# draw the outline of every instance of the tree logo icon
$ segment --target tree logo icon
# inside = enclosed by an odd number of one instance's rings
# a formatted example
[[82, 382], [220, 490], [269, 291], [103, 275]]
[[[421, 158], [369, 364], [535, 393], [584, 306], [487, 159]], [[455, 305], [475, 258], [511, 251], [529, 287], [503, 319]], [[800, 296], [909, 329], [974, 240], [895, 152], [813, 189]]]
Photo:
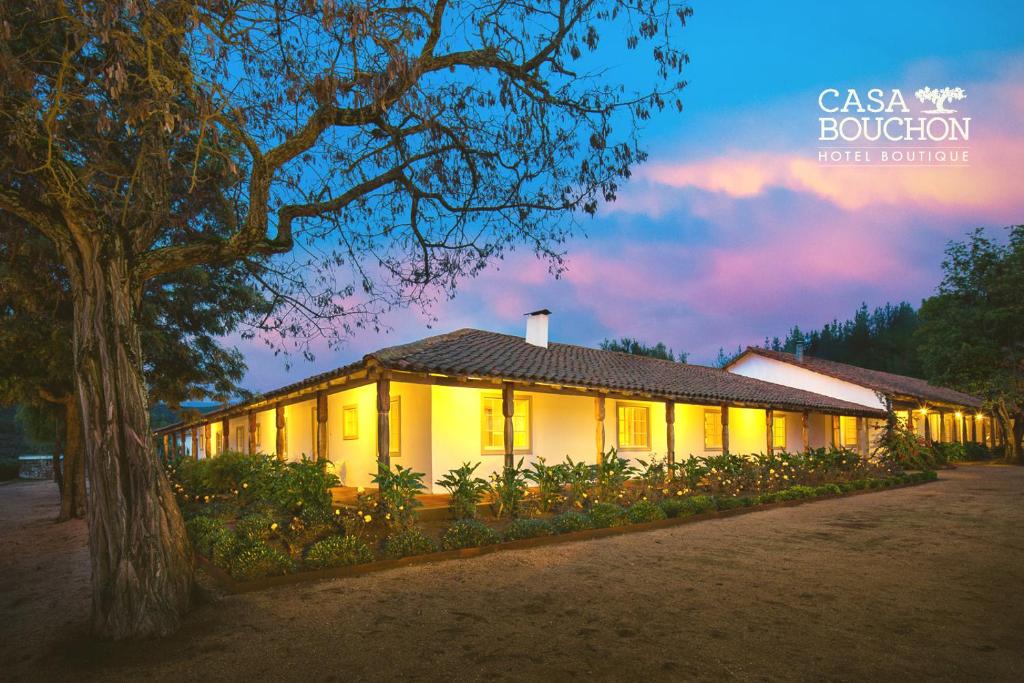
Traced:
[[926, 110], [922, 113], [935, 114], [944, 114], [955, 113], [956, 109], [949, 109], [945, 107], [946, 100], [958, 101], [966, 98], [966, 94], [963, 88], [958, 87], [954, 88], [945, 87], [933, 89], [927, 86], [916, 91], [915, 95], [921, 103], [930, 102], [934, 105], [933, 109]]

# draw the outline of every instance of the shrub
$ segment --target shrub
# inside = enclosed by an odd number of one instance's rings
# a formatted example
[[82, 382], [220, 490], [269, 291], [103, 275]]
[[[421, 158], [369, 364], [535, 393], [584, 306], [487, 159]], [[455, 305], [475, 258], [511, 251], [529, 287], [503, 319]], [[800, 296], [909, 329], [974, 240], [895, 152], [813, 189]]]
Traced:
[[306, 552], [305, 561], [306, 565], [315, 568], [324, 568], [354, 565], [373, 561], [374, 554], [365, 542], [352, 536], [330, 536], [312, 544]]
[[268, 515], [262, 514], [251, 514], [242, 518], [236, 523], [235, 528], [236, 534], [243, 543], [258, 541], [266, 541], [273, 535], [276, 530], [278, 525], [274, 518]]
[[552, 518], [552, 526], [556, 533], [568, 533], [593, 528], [593, 522], [589, 515], [572, 510]]
[[279, 575], [288, 572], [291, 568], [291, 561], [286, 555], [262, 541], [256, 541], [241, 546], [231, 561], [230, 568], [230, 575], [238, 581], [247, 581], [269, 576]]
[[601, 461], [594, 467], [595, 486], [596, 494], [599, 500], [608, 501], [616, 500], [623, 495], [626, 483], [636, 471], [628, 459], [623, 458], [618, 454], [617, 449], [613, 448], [602, 456]]
[[226, 528], [224, 528], [213, 533], [210, 537], [210, 552], [208, 557], [214, 565], [225, 568], [229, 567], [239, 547], [238, 539], [232, 531]]
[[639, 471], [639, 478], [643, 485], [643, 489], [647, 496], [656, 498], [660, 498], [663, 490], [670, 481], [670, 473], [677, 467], [670, 465], [663, 459], [654, 458], [650, 461], [646, 461], [638, 458], [638, 461], [642, 467]]
[[697, 496], [692, 496], [687, 499], [684, 498], [694, 514], [698, 514], [716, 509], [715, 499], [713, 497], [706, 495], [695, 495]]
[[504, 535], [505, 540], [511, 541], [542, 536], [552, 535], [554, 531], [551, 523], [542, 519], [538, 519], [521, 518], [512, 521], [510, 525], [506, 528]]
[[626, 510], [617, 504], [602, 502], [591, 506], [589, 513], [594, 528], [605, 528], [619, 526], [627, 524]]
[[488, 487], [487, 481], [473, 475], [480, 463], [472, 464], [467, 462], [460, 467], [449, 471], [446, 475], [435, 483], [448, 491], [450, 498], [450, 508], [452, 515], [455, 519], [468, 519], [476, 517], [477, 507]]
[[716, 505], [718, 510], [727, 510], [739, 508], [749, 504], [747, 497], [718, 497], [715, 499]]
[[987, 460], [995, 457], [993, 450], [984, 444], [973, 442], [968, 442], [964, 444], [964, 456], [965, 460], [973, 461], [980, 460]]
[[200, 554], [209, 557], [211, 553], [211, 545], [215, 534], [224, 531], [228, 531], [224, 523], [220, 520], [204, 516], [197, 516], [187, 522], [186, 527], [187, 534], [196, 551]]
[[494, 499], [495, 514], [499, 518], [505, 514], [513, 518], [519, 517], [522, 511], [523, 501], [527, 492], [527, 484], [522, 465], [523, 461], [521, 458], [517, 465], [505, 466], [500, 474], [496, 473], [492, 475], [490, 486]]
[[594, 466], [581, 462], [576, 462], [567, 457], [566, 462], [561, 465], [563, 478], [566, 485], [565, 494], [566, 504], [569, 509], [584, 507], [593, 488], [595, 472]]
[[526, 479], [534, 484], [538, 489], [538, 501], [540, 509], [545, 512], [552, 511], [563, 499], [565, 482], [563, 465], [547, 465], [544, 457], [539, 457], [523, 474]]
[[642, 523], [665, 519], [667, 516], [664, 510], [657, 505], [647, 500], [640, 500], [629, 507], [626, 513], [629, 523]]
[[781, 492], [783, 496], [782, 500], [794, 500], [812, 498], [815, 496], [815, 489], [809, 486], [797, 485], [789, 488]]
[[500, 540], [498, 533], [488, 525], [478, 520], [458, 520], [443, 533], [441, 545], [444, 549], [449, 550], [484, 546], [496, 543]]
[[386, 537], [384, 544], [384, 552], [388, 557], [395, 558], [431, 553], [438, 550], [437, 543], [414, 527], [397, 531]]
[[410, 528], [415, 520], [415, 509], [421, 505], [417, 496], [425, 487], [421, 480], [426, 474], [396, 465], [394, 471], [382, 467], [378, 467], [378, 472], [372, 479], [373, 483], [377, 485], [379, 498], [386, 520], [393, 526], [401, 529]]

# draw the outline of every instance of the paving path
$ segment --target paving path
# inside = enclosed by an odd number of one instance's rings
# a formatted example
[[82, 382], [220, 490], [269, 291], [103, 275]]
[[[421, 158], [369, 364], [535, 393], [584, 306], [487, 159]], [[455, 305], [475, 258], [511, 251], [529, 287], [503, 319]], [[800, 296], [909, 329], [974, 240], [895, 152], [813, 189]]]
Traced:
[[196, 608], [178, 635], [163, 641], [126, 645], [96, 643], [87, 638], [88, 566], [83, 524], [52, 525], [57, 496], [49, 482], [0, 485], [0, 679], [208, 680], [691, 680], [1024, 680], [1024, 468], [972, 466], [943, 473], [936, 483], [612, 538], [514, 552], [220, 599]]

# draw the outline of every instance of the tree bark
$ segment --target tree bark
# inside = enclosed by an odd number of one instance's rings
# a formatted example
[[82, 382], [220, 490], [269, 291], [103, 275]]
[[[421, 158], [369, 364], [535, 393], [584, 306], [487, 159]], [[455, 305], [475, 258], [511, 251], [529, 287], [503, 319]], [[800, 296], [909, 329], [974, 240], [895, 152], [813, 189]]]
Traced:
[[1004, 402], [1000, 402], [996, 404], [995, 415], [999, 422], [1003, 437], [1002, 441], [1004, 450], [1004, 461], [1013, 464], [1022, 464], [1021, 453], [1015, 432], [1012, 415]]
[[63, 475], [63, 483], [61, 493], [61, 508], [58, 521], [66, 521], [70, 519], [84, 517], [86, 506], [85, 467], [83, 455], [83, 438], [80, 408], [77, 401], [72, 399], [66, 404], [65, 415], [65, 437]]
[[74, 341], [76, 386], [81, 414], [89, 488], [88, 516], [93, 588], [92, 620], [94, 632], [100, 637], [118, 639], [164, 636], [176, 630], [190, 603], [193, 575], [193, 561], [182, 518], [163, 469], [159, 464], [151, 438], [137, 317], [141, 288], [133, 282], [123, 243], [113, 230], [75, 226], [73, 240], [61, 246], [71, 281], [74, 300]]

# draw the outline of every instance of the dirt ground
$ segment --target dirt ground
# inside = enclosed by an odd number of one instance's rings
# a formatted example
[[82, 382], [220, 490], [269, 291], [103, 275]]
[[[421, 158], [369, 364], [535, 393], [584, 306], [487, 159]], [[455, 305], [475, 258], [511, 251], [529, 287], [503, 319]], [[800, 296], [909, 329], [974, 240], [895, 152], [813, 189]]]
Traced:
[[505, 553], [213, 600], [196, 608], [177, 635], [166, 640], [129, 644], [96, 643], [87, 637], [88, 571], [85, 528], [81, 523], [52, 524], [57, 497], [52, 483], [0, 484], [0, 679], [209, 680], [557, 680], [716, 679], [797, 680], [1024, 680], [1024, 468], [973, 466], [943, 473], [935, 483], [612, 538]]

